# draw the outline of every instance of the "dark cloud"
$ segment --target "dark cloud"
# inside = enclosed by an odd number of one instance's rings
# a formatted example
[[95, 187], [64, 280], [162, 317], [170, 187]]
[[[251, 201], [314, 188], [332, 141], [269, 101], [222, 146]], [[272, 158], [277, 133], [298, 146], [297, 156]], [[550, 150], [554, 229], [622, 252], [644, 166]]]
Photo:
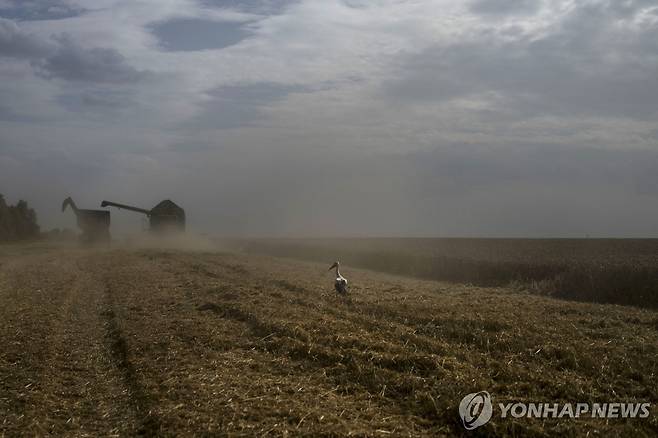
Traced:
[[32, 58], [46, 55], [50, 51], [52, 47], [49, 43], [21, 29], [14, 21], [6, 19], [0, 18], [0, 56], [4, 56], [18, 58]]
[[71, 81], [117, 84], [137, 82], [149, 76], [149, 72], [138, 70], [128, 64], [123, 56], [113, 48], [84, 48], [67, 36], [57, 38], [58, 48], [51, 54], [44, 59], [33, 62], [40, 76], [50, 79], [56, 78]]
[[13, 21], [0, 18], [0, 56], [29, 60], [39, 76], [49, 79], [59, 79], [84, 82], [118, 84], [138, 82], [152, 73], [138, 70], [128, 64], [125, 58], [117, 51], [111, 48], [84, 48], [66, 34], [46, 40], [23, 30]]
[[262, 111], [263, 107], [282, 100], [292, 93], [305, 91], [305, 87], [270, 83], [254, 83], [246, 85], [225, 86], [207, 92], [210, 99], [203, 104], [199, 115], [191, 121], [191, 125], [210, 127], [222, 129], [241, 127], [254, 125], [257, 121], [262, 120], [265, 116]]
[[241, 11], [244, 12], [269, 15], [278, 14], [282, 12], [291, 5], [299, 2], [301, 0], [202, 0], [202, 4], [207, 6]]
[[115, 112], [135, 103], [127, 92], [101, 88], [89, 90], [70, 92], [59, 95], [56, 100], [62, 106], [68, 110], [74, 112], [82, 113], [90, 111], [104, 113]]
[[470, 5], [470, 10], [475, 14], [498, 15], [521, 14], [530, 14], [535, 12], [541, 7], [541, 0], [475, 0]]
[[[515, 111], [524, 116], [543, 114], [567, 115], [582, 114], [629, 117], [644, 119], [655, 117], [658, 111], [658, 30], [654, 27], [640, 27], [620, 28], [618, 9], [607, 4], [590, 5], [577, 9], [562, 22], [558, 29], [542, 38], [529, 41], [522, 38], [511, 41], [503, 41], [486, 32], [473, 42], [456, 44], [448, 47], [436, 47], [419, 54], [405, 56], [398, 63], [400, 78], [386, 83], [386, 92], [397, 101], [443, 101], [492, 91], [503, 97], [507, 110]], [[641, 9], [637, 8], [632, 14], [637, 14]]]
[[229, 103], [241, 105], [249, 105], [258, 106], [283, 99], [291, 93], [304, 91], [306, 89], [301, 86], [288, 85], [266, 82], [261, 83], [252, 83], [245, 85], [224, 86], [216, 89], [208, 93], [214, 98]]
[[28, 123], [41, 121], [38, 117], [28, 114], [17, 112], [9, 105], [0, 104], [0, 121], [17, 122], [21, 122]]
[[58, 0], [16, 0], [12, 1], [8, 1], [4, 7], [0, 6], [0, 17], [23, 21], [46, 20], [51, 20], [69, 18], [78, 16], [85, 12], [85, 9], [80, 6]]
[[169, 51], [193, 51], [224, 48], [238, 43], [249, 36], [250, 32], [246, 30], [243, 23], [227, 22], [222, 22], [200, 19], [186, 19], [175, 19], [159, 23], [153, 24], [150, 29], [158, 39], [162, 48]]
[[638, 11], [646, 10], [647, 11], [651, 11], [654, 15], [658, 14], [658, 9], [655, 0], [627, 0], [623, 1], [610, 1], [605, 3], [605, 7], [615, 14], [623, 18], [627, 18], [636, 15]]

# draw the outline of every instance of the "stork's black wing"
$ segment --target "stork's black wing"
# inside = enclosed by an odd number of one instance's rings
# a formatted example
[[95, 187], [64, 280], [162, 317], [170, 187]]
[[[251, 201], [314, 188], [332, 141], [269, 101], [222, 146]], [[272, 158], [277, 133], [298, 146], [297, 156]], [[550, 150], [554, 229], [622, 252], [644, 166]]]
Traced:
[[336, 291], [340, 293], [347, 293], [347, 281], [344, 279], [336, 279], [335, 286]]

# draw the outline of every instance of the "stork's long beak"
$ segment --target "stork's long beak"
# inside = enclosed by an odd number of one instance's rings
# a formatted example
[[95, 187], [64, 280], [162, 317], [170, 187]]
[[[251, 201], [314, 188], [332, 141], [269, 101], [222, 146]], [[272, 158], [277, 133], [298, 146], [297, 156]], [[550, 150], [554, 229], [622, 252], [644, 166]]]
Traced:
[[336, 263], [335, 263], [327, 270], [331, 270], [335, 268], [336, 267]]

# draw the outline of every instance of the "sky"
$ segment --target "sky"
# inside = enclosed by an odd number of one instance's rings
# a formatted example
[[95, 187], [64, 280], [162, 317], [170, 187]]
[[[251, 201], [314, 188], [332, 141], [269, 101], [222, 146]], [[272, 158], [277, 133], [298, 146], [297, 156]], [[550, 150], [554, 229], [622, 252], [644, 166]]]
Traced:
[[[494, 237], [658, 237], [658, 3], [654, 0], [456, 0], [0, 0], [0, 192], [11, 202], [25, 198], [37, 211], [43, 229], [76, 226], [71, 212], [60, 212], [61, 200], [71, 195], [81, 208], [97, 208], [103, 199], [149, 208], [168, 198], [185, 208], [190, 230], [224, 236], [471, 236]], [[143, 218], [131, 211], [111, 210], [115, 234], [142, 230]]]

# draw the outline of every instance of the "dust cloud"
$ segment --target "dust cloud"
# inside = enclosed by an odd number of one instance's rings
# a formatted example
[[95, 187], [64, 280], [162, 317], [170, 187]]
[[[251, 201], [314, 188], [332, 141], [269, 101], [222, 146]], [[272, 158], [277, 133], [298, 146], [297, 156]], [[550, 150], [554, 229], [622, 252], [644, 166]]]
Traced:
[[187, 251], [212, 252], [221, 250], [221, 245], [210, 238], [204, 235], [193, 233], [179, 233], [181, 234], [163, 235], [151, 235], [147, 234], [133, 235], [129, 235], [123, 238], [112, 241], [111, 248], [134, 249], [165, 249]]

